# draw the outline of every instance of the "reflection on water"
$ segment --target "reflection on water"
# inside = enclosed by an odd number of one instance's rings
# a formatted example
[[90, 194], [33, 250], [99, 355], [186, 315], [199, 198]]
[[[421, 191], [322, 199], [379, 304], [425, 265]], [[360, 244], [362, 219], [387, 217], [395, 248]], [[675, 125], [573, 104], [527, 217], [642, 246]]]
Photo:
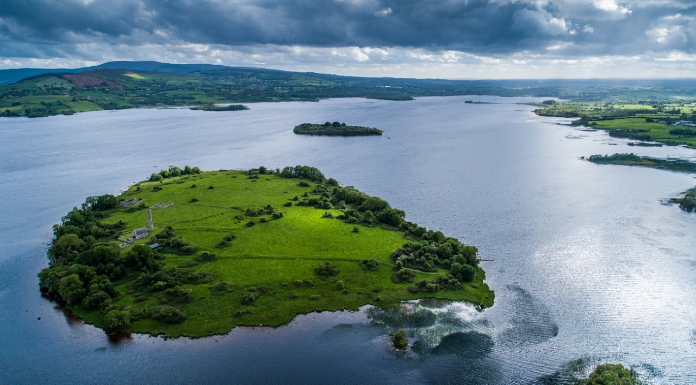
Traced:
[[498, 340], [500, 344], [508, 346], [518, 346], [541, 343], [550, 339], [558, 335], [558, 326], [554, 321], [548, 308], [541, 302], [537, 300], [529, 293], [517, 285], [506, 285], [504, 289], [512, 294], [511, 304], [510, 327], [506, 329], [499, 335]]

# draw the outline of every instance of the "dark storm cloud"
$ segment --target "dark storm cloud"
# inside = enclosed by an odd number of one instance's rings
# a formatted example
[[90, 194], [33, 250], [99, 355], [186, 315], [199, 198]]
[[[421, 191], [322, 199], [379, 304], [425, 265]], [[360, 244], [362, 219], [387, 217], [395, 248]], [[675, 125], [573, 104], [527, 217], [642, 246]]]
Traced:
[[45, 52], [53, 45], [64, 51], [77, 44], [100, 42], [113, 45], [139, 46], [145, 44], [212, 44], [235, 47], [266, 44], [323, 47], [367, 46], [372, 47], [399, 47], [465, 51], [476, 54], [509, 54], [517, 52], [548, 52], [549, 48], [565, 55], [635, 55], [647, 52], [667, 52], [674, 50], [690, 53], [695, 52], [696, 26], [696, 7], [687, 1], [647, 0], [632, 3], [610, 0], [583, 1], [579, 0], [518, 0], [262, 0], [258, 1], [186, 0], [2, 0], [0, 10], [0, 56], [32, 56], [37, 51]]

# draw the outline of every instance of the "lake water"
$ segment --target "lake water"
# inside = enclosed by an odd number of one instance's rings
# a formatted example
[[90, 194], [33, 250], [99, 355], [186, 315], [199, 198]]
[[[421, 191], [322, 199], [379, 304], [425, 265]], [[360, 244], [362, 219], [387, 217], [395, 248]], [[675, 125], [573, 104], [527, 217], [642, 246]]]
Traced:
[[[696, 184], [693, 176], [656, 170], [597, 165], [579, 160], [579, 156], [623, 152], [696, 160], [695, 151], [675, 147], [652, 148], [628, 147], [625, 141], [559, 124], [569, 120], [536, 117], [531, 106], [519, 104], [536, 99], [469, 96], [419, 99], [405, 102], [346, 99], [301, 103], [254, 103], [248, 111], [210, 112], [181, 109], [147, 109], [92, 113], [36, 119], [0, 118], [0, 383], [394, 383], [527, 384], [558, 370], [571, 361], [584, 357], [590, 362], [619, 362], [634, 368], [653, 384], [695, 384], [696, 378], [696, 217], [664, 202]], [[467, 304], [423, 302], [405, 304], [402, 312], [366, 307], [360, 311], [303, 315], [281, 328], [237, 328], [228, 335], [196, 340], [171, 340], [139, 335], [114, 342], [100, 330], [67, 316], [53, 303], [39, 296], [37, 273], [48, 264], [44, 251], [51, 238], [51, 226], [87, 196], [118, 192], [166, 166], [187, 164], [209, 170], [309, 164], [345, 184], [383, 198], [406, 212], [408, 219], [479, 247], [487, 280], [496, 293], [496, 306], [479, 313]], [[296, 123], [336, 121], [385, 129], [384, 137], [335, 138], [296, 136], [291, 131]], [[392, 351], [385, 335], [398, 327], [407, 327], [417, 348], [406, 356]], [[464, 104], [473, 99], [497, 104]]]

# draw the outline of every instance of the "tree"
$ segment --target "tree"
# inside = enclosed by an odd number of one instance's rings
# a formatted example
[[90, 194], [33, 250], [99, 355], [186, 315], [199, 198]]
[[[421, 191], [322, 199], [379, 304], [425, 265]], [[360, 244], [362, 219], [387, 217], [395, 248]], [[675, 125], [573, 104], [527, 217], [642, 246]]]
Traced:
[[382, 223], [384, 223], [392, 226], [397, 227], [403, 222], [403, 218], [405, 214], [402, 210], [388, 209], [384, 209], [377, 214], [377, 220]]
[[133, 245], [126, 255], [126, 264], [136, 269], [146, 268], [149, 270], [157, 270], [159, 266], [154, 258], [153, 251], [149, 246], [145, 245]]
[[461, 264], [457, 262], [453, 262], [450, 268], [450, 273], [459, 280], [463, 282], [470, 282], [474, 279], [476, 272], [476, 268], [470, 265], [466, 264]]
[[638, 385], [641, 383], [630, 370], [619, 364], [604, 364], [596, 366], [598, 367], [592, 372], [587, 380], [583, 383], [587, 385]]
[[362, 220], [364, 223], [371, 224], [375, 222], [375, 218], [372, 212], [373, 211], [368, 210], [364, 212]]
[[54, 262], [58, 262], [63, 264], [67, 264], [71, 262], [77, 257], [79, 253], [85, 249], [86, 243], [75, 234], [70, 234], [62, 235], [58, 240], [54, 241], [53, 245], [49, 248], [48, 252]]
[[161, 181], [163, 180], [163, 176], [159, 174], [155, 173], [152, 173], [150, 179], [150, 181]]
[[359, 209], [362, 211], [369, 210], [373, 212], [378, 212], [382, 210], [390, 207], [388, 203], [380, 198], [376, 197], [369, 197], [363, 201]]
[[181, 169], [178, 167], [174, 166], [170, 166], [169, 170], [168, 170], [171, 177], [177, 177], [181, 175], [182, 173]]
[[106, 329], [109, 334], [113, 334], [121, 332], [126, 332], [130, 331], [131, 327], [131, 315], [128, 311], [112, 310], [106, 314], [104, 320], [106, 324]]
[[72, 274], [65, 277], [60, 280], [58, 292], [63, 300], [65, 300], [68, 305], [78, 303], [82, 300], [85, 295], [85, 291], [83, 287], [83, 283], [77, 274]]
[[392, 335], [392, 341], [393, 345], [396, 349], [403, 350], [407, 350], [408, 348], [408, 337], [406, 331], [402, 329], [401, 329], [397, 331]]

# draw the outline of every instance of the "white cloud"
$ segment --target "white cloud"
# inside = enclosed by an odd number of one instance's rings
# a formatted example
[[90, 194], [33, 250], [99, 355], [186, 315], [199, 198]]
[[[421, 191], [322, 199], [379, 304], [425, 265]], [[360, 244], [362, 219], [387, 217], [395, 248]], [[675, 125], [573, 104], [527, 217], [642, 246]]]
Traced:
[[653, 60], [659, 61], [674, 62], [696, 62], [696, 54], [688, 54], [683, 52], [677, 51], [671, 51], [667, 56], [663, 57], [658, 57]]
[[392, 13], [392, 9], [389, 7], [388, 7], [375, 12], [375, 16], [384, 16], [388, 15]]
[[597, 8], [601, 10], [612, 12], [617, 12], [623, 15], [631, 14], [633, 12], [626, 7], [621, 6], [614, 0], [594, 0], [593, 5]]

